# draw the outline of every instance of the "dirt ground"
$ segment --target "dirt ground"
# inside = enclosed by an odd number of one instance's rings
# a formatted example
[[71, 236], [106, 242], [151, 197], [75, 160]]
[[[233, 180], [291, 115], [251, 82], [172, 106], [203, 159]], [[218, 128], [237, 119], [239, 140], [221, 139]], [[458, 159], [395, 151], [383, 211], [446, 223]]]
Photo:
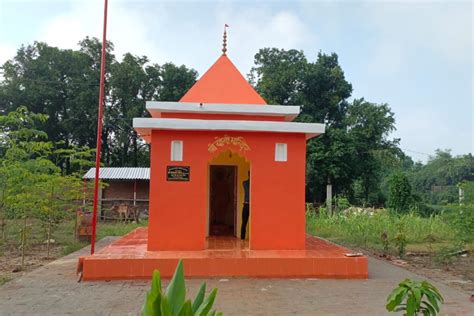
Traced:
[[457, 289], [462, 290], [474, 296], [474, 259], [472, 253], [464, 257], [460, 256], [450, 265], [446, 266], [439, 264], [433, 263], [433, 260], [426, 256], [415, 255], [407, 256], [406, 261], [410, 264], [403, 268], [422, 275], [423, 275]]
[[[369, 280], [273, 279], [224, 278], [202, 279], [188, 279], [187, 284], [189, 296], [193, 297], [201, 283], [206, 282], [209, 289], [216, 287], [219, 289], [215, 307], [226, 315], [386, 315], [385, 304], [387, 295], [404, 278], [419, 279], [423, 277], [384, 261], [369, 257]], [[77, 252], [61, 258], [11, 281], [0, 287], [0, 315], [137, 315], [143, 302], [145, 293], [149, 288], [149, 282], [139, 281], [85, 282], [78, 283], [75, 271], [78, 256], [87, 254], [89, 250], [87, 247]], [[442, 307], [441, 315], [474, 315], [474, 306], [468, 294], [434, 281], [445, 298], [445, 303]], [[98, 249], [111, 242], [114, 238], [109, 237], [99, 242]]]
[[[29, 226], [31, 228], [28, 245], [26, 249], [25, 267], [24, 271], [18, 271], [21, 264], [21, 252], [19, 248], [19, 232], [21, 228], [21, 223], [17, 220], [9, 220], [7, 227], [6, 241], [0, 241], [0, 285], [10, 280], [21, 276], [25, 273], [36, 269], [57, 259], [65, 254], [73, 252], [84, 247], [88, 243], [84, 241], [80, 242], [72, 243], [73, 237], [74, 225], [74, 221], [64, 221], [55, 228], [53, 236], [54, 243], [51, 244], [50, 255], [47, 259], [47, 250], [45, 232], [40, 222], [33, 220], [30, 221]], [[99, 239], [105, 236], [119, 236], [127, 233], [141, 225], [147, 224], [145, 220], [139, 224], [124, 224], [111, 221], [98, 223], [98, 237]]]
[[18, 248], [11, 246], [5, 248], [0, 256], [0, 286], [2, 280], [5, 282], [21, 276], [28, 272], [45, 265], [57, 259], [62, 256], [63, 246], [53, 245], [50, 249], [50, 254], [49, 258], [46, 257], [47, 253], [45, 245], [31, 245], [26, 252], [25, 261], [25, 266], [24, 270], [20, 270], [21, 266], [21, 252]]
[[474, 256], [472, 252], [462, 255], [456, 256], [451, 264], [446, 265], [436, 262], [436, 259], [423, 252], [408, 252], [402, 260], [396, 257], [389, 256], [385, 256], [378, 252], [369, 251], [362, 249], [358, 249], [362, 252], [376, 258], [387, 262], [418, 274], [425, 276], [442, 283], [450, 287], [466, 292], [467, 294], [474, 295]]

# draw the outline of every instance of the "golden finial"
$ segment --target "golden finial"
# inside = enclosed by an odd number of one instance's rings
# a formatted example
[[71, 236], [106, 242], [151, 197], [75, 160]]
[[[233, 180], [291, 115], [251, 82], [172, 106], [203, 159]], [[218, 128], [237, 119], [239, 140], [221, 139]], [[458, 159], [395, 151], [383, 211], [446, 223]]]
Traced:
[[229, 25], [225, 24], [224, 28], [223, 41], [223, 46], [222, 51], [223, 55], [226, 55], [227, 49], [227, 37], [226, 30], [228, 26], [229, 28]]

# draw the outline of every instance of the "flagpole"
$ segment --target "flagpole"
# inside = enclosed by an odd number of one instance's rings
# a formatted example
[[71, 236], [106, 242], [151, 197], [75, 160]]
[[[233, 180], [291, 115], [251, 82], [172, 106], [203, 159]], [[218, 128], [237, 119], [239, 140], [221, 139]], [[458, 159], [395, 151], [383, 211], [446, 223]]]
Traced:
[[103, 110], [104, 98], [105, 72], [106, 56], [106, 38], [107, 18], [108, 0], [104, 0], [104, 9], [103, 28], [102, 47], [101, 56], [100, 79], [98, 110], [97, 135], [96, 151], [95, 174], [94, 194], [93, 207], [92, 229], [91, 244], [91, 255], [93, 255], [95, 250], [96, 235], [97, 217], [97, 213], [99, 186], [100, 165], [101, 155], [102, 131]]

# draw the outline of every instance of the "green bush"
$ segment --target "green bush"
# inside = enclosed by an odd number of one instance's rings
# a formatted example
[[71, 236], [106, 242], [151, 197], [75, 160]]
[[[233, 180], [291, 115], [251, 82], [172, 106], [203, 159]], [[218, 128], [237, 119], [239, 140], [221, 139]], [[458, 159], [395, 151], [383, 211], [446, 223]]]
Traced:
[[462, 201], [463, 204], [474, 204], [474, 181], [467, 181], [465, 180], [460, 183], [459, 183], [458, 187], [463, 190], [464, 195]]
[[464, 243], [474, 242], [474, 204], [469, 204], [467, 205], [451, 205], [446, 207], [446, 211], [444, 216], [456, 230], [459, 240]]
[[146, 299], [141, 312], [142, 316], [208, 316], [222, 315], [222, 313], [211, 310], [218, 290], [214, 288], [206, 299], [205, 295], [206, 285], [204, 282], [201, 286], [194, 301], [186, 300], [186, 290], [184, 277], [183, 264], [181, 259], [178, 264], [172, 279], [169, 284], [164, 294], [161, 288], [161, 279], [159, 271], [155, 270], [153, 273], [151, 290], [147, 292]]
[[348, 200], [345, 196], [341, 195], [336, 195], [334, 199], [334, 204], [336, 213], [340, 213], [345, 210], [351, 206]]
[[393, 210], [399, 213], [408, 212], [413, 204], [413, 200], [412, 189], [409, 181], [406, 175], [402, 173], [395, 173], [389, 178], [388, 182], [389, 186], [388, 207]]
[[428, 217], [432, 215], [437, 215], [441, 214], [442, 208], [438, 206], [429, 205], [425, 204], [419, 195], [413, 195], [413, 203], [411, 207], [412, 210], [419, 215], [423, 217]]
[[407, 233], [406, 235], [407, 218], [406, 216], [402, 216], [398, 221], [396, 224], [397, 230], [397, 232], [394, 239], [394, 243], [397, 248], [398, 252], [398, 256], [401, 258], [405, 255], [406, 249], [408, 242]]

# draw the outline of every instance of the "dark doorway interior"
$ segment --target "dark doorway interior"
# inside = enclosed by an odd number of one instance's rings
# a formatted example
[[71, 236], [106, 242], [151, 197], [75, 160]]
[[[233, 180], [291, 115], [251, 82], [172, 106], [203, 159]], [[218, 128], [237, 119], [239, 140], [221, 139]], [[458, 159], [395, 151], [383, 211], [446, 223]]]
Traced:
[[232, 166], [210, 165], [210, 198], [209, 235], [226, 236], [235, 236], [236, 210], [236, 184], [237, 170], [236, 166]]

